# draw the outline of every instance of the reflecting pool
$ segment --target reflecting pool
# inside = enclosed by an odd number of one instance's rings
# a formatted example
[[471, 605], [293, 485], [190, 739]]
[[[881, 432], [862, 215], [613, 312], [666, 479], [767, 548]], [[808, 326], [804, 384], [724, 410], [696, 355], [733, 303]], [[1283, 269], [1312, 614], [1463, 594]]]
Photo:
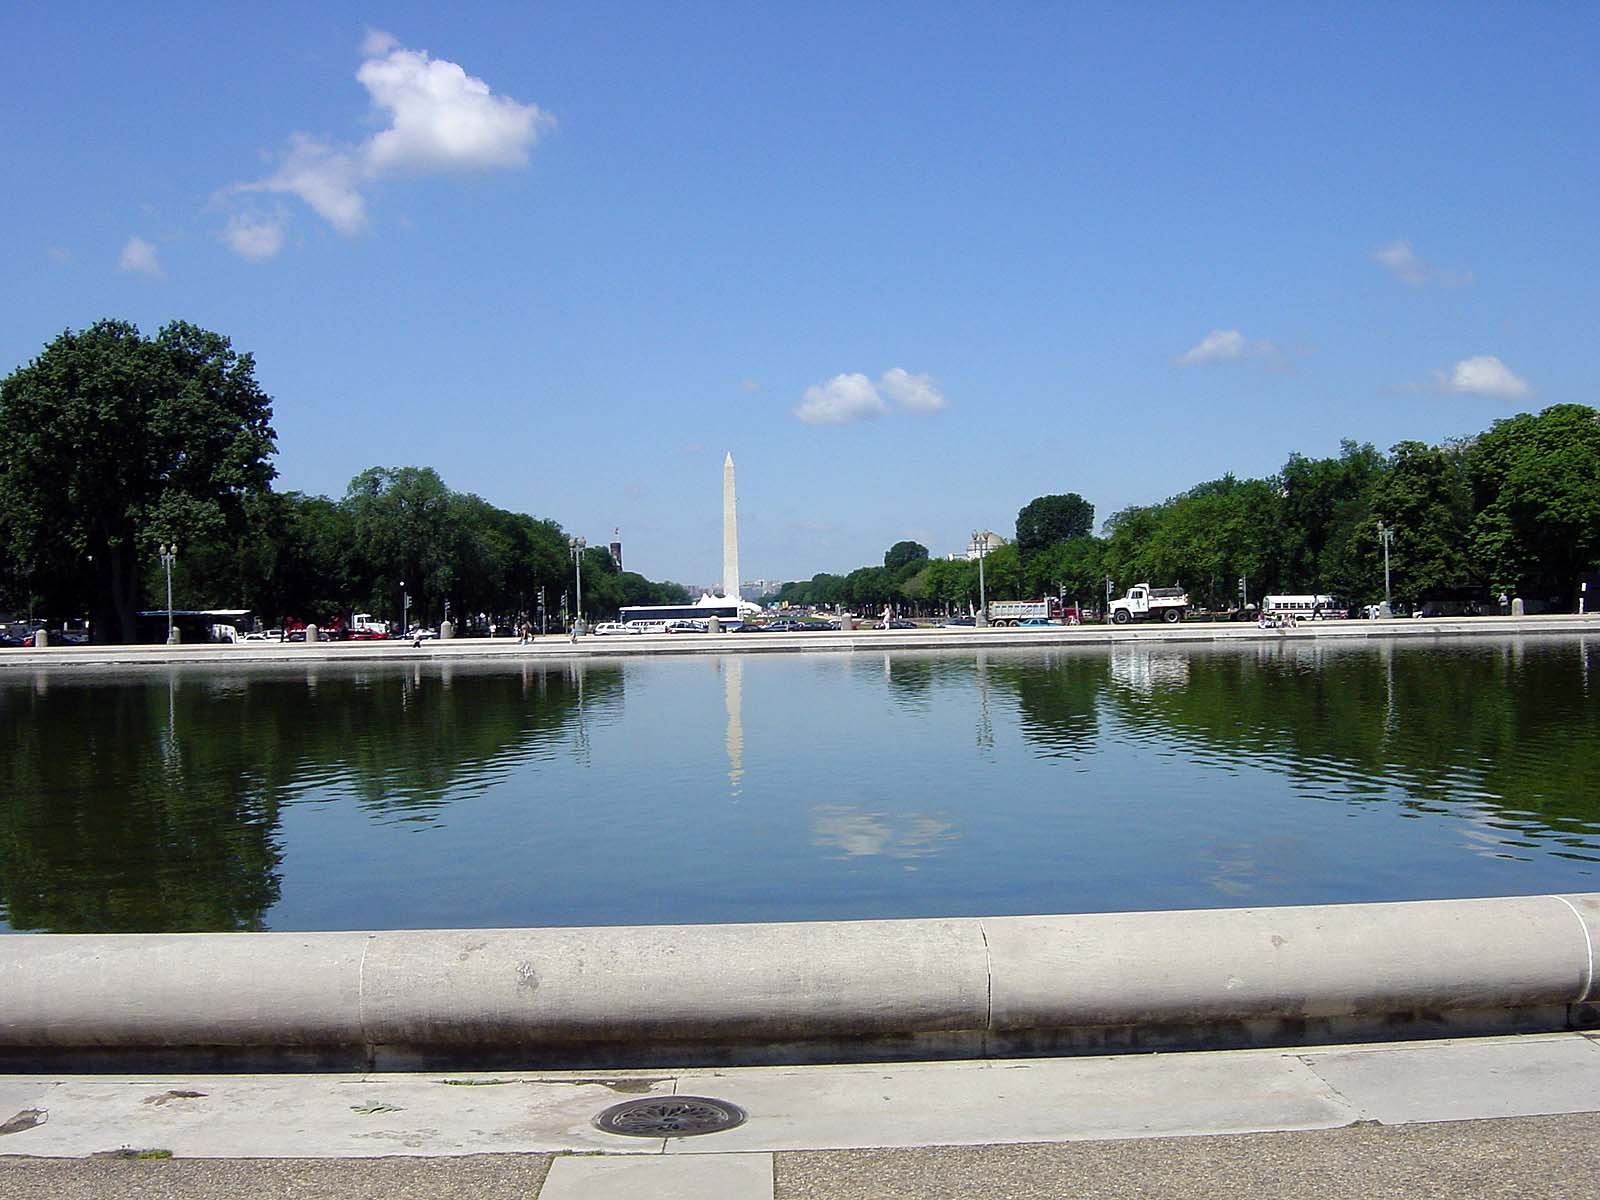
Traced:
[[1143, 645], [949, 652], [767, 654], [484, 665], [189, 667], [130, 672], [0, 669], [0, 929], [66, 931], [388, 928], [782, 920], [1182, 908], [1600, 890], [1600, 635], [1349, 644], [1310, 639], [1211, 647]]

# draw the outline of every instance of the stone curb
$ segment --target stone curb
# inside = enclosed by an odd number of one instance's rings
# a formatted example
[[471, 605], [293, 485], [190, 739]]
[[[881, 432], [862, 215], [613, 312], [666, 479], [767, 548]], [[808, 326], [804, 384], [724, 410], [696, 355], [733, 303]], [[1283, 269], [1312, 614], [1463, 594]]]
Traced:
[[1352, 905], [930, 920], [686, 926], [251, 934], [17, 935], [0, 939], [0, 1063], [12, 1070], [184, 1063], [217, 1070], [283, 1066], [399, 1069], [514, 1064], [527, 1068], [858, 1061], [1163, 1048], [1210, 1048], [1590, 1027], [1600, 1023], [1595, 963], [1600, 894]]
[[984, 649], [1045, 646], [1058, 647], [1144, 644], [1276, 643], [1324, 640], [1355, 642], [1374, 640], [1600, 633], [1600, 614], [1582, 616], [1309, 622], [1294, 629], [1261, 629], [1253, 624], [1210, 624], [1097, 626], [979, 631], [939, 627], [902, 631], [834, 631], [793, 634], [648, 635], [637, 637], [588, 637], [576, 643], [552, 634], [525, 647], [510, 639], [432, 641], [417, 649], [405, 641], [277, 644], [267, 643], [171, 646], [76, 646], [0, 650], [0, 668], [148, 666], [200, 663], [231, 666], [434, 661], [511, 663], [587, 658], [744, 653], [847, 652], [925, 649]]

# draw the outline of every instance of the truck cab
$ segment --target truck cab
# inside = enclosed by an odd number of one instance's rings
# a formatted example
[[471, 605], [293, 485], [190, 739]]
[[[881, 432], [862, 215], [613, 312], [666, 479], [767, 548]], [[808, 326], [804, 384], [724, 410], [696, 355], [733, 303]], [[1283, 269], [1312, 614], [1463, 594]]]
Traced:
[[1188, 594], [1181, 588], [1152, 588], [1147, 583], [1130, 586], [1125, 596], [1112, 603], [1110, 615], [1115, 624], [1126, 624], [1133, 620], [1160, 619], [1172, 624], [1183, 620], [1189, 603]]

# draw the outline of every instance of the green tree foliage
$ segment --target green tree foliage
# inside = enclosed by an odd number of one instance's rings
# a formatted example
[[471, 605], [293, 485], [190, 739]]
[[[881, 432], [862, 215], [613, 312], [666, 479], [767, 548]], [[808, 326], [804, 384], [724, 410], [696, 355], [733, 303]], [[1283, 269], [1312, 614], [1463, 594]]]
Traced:
[[1016, 543], [1024, 560], [1056, 543], [1090, 535], [1093, 527], [1094, 506], [1077, 493], [1039, 496], [1019, 510], [1016, 523]]
[[928, 548], [915, 541], [904, 540], [894, 544], [884, 555], [884, 567], [902, 581], [916, 573], [929, 558]]
[[1055, 543], [1034, 555], [1025, 565], [1026, 590], [1030, 597], [1064, 593], [1069, 599], [1093, 600], [1103, 592], [1105, 544], [1100, 538], [1082, 536]]
[[1375, 595], [1382, 576], [1374, 576], [1370, 517], [1372, 489], [1388, 467], [1384, 456], [1371, 445], [1345, 440], [1338, 458], [1312, 459], [1293, 453], [1280, 473], [1281, 491], [1283, 574], [1286, 590], [1292, 582], [1296, 591], [1323, 592], [1344, 596]]
[[1600, 413], [1584, 405], [1556, 405], [1536, 415], [1524, 414], [1497, 422], [1466, 449], [1467, 469], [1474, 512], [1470, 530], [1471, 550], [1484, 572], [1498, 586], [1559, 603], [1571, 602], [1578, 573], [1600, 566]]
[[264, 494], [274, 473], [270, 399], [255, 383], [253, 357], [233, 351], [228, 339], [184, 322], [171, 322], [150, 339], [126, 322], [102, 321], [80, 332], [66, 331], [53, 340], [35, 360], [0, 381], [0, 530], [12, 558], [47, 611], [93, 612], [99, 638], [134, 641], [145, 566], [158, 542], [180, 540], [181, 545], [242, 533], [249, 499]]
[[1467, 538], [1471, 519], [1470, 494], [1463, 454], [1455, 447], [1435, 447], [1409, 440], [1392, 447], [1389, 468], [1372, 488], [1372, 522], [1361, 525], [1361, 533], [1371, 532], [1371, 545], [1377, 546], [1376, 521], [1381, 520], [1394, 529], [1391, 557], [1394, 596], [1413, 604], [1425, 593], [1482, 582], [1468, 553]]

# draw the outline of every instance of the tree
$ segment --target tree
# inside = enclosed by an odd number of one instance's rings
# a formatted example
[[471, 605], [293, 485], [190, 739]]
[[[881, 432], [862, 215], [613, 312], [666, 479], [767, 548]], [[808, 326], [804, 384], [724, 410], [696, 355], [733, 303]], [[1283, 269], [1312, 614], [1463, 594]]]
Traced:
[[1579, 573], [1600, 564], [1600, 413], [1584, 405], [1564, 404], [1498, 421], [1465, 451], [1475, 511], [1470, 533], [1474, 555], [1497, 587], [1512, 586], [1521, 594], [1570, 604]]
[[275, 451], [270, 398], [256, 385], [253, 356], [234, 352], [227, 338], [184, 322], [172, 322], [148, 340], [130, 323], [106, 320], [80, 332], [64, 331], [31, 362], [0, 382], [0, 535], [35, 592], [62, 617], [89, 609], [101, 640], [136, 640], [142, 568], [160, 542], [176, 541], [181, 545], [243, 528], [245, 500], [265, 492], [275, 472], [268, 460]]
[[1024, 560], [1056, 542], [1089, 535], [1092, 531], [1095, 507], [1076, 492], [1060, 495], [1045, 495], [1032, 500], [1019, 511], [1016, 524], [1016, 544]]
[[1394, 529], [1392, 560], [1393, 592], [1412, 603], [1428, 591], [1482, 582], [1467, 554], [1467, 537], [1470, 518], [1470, 495], [1463, 456], [1457, 449], [1432, 447], [1418, 441], [1405, 441], [1392, 447], [1389, 469], [1372, 490], [1373, 525], [1369, 546], [1377, 546], [1376, 519], [1381, 519]]
[[904, 540], [894, 544], [884, 555], [884, 567], [902, 581], [916, 573], [929, 558], [929, 553], [927, 547], [915, 541]]

